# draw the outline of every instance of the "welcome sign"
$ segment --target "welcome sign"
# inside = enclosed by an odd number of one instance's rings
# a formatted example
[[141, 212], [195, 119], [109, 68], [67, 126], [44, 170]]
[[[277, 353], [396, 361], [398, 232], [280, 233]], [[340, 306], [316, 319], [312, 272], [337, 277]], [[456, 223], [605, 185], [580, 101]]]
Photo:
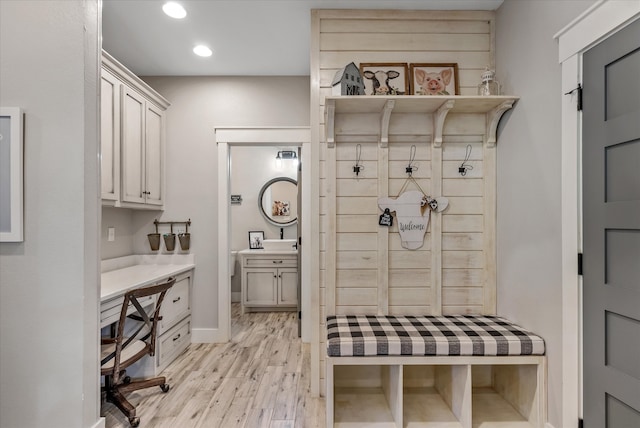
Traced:
[[432, 198], [419, 191], [409, 191], [401, 194], [398, 198], [379, 198], [378, 203], [379, 208], [384, 211], [395, 211], [398, 223], [398, 227], [403, 248], [413, 250], [421, 248], [424, 242], [424, 236], [427, 230], [429, 222], [431, 209], [437, 212], [443, 211], [448, 205], [448, 200], [445, 198]]

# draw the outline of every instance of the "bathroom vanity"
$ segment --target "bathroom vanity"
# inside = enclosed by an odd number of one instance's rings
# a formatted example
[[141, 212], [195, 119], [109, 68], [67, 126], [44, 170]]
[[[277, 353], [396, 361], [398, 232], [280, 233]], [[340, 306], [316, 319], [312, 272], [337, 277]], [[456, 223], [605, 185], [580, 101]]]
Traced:
[[239, 252], [241, 268], [242, 297], [241, 301], [242, 313], [249, 311], [276, 311], [281, 310], [292, 311], [297, 309], [298, 303], [298, 271], [297, 250], [292, 247], [296, 240], [282, 240], [282, 249], [272, 249], [267, 246], [263, 249], [248, 249]]

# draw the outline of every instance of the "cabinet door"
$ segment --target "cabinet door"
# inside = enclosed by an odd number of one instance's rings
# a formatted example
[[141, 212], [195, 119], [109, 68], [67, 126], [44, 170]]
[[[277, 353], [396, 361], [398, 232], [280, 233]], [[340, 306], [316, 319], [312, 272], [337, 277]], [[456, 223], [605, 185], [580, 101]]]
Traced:
[[146, 108], [145, 129], [146, 133], [145, 148], [145, 168], [146, 172], [145, 183], [146, 196], [145, 201], [147, 204], [158, 205], [163, 205], [164, 182], [163, 178], [164, 162], [164, 140], [163, 142], [164, 112], [148, 102]]
[[103, 69], [101, 73], [101, 91], [100, 95], [101, 103], [101, 119], [100, 123], [101, 135], [101, 196], [103, 200], [118, 201], [120, 196], [120, 95], [122, 84], [113, 74]]
[[144, 153], [145, 121], [145, 102], [141, 95], [128, 87], [124, 86], [122, 97], [123, 97], [122, 108], [122, 147], [121, 151], [122, 159], [122, 200], [128, 202], [144, 203], [145, 199], [145, 180], [144, 161], [145, 157]]
[[273, 306], [277, 304], [277, 269], [262, 269], [260, 270], [245, 270], [245, 287], [243, 295], [243, 303], [248, 306]]
[[291, 269], [283, 268], [278, 270], [278, 305], [289, 305], [296, 306], [298, 302], [298, 280], [297, 269], [289, 268]]

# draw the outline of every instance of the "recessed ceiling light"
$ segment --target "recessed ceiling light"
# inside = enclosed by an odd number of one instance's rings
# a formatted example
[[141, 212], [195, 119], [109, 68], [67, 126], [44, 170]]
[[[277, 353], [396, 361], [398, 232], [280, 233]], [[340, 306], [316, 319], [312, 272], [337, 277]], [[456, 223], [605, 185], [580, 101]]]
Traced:
[[204, 45], [198, 45], [193, 48], [193, 52], [197, 55], [204, 57], [208, 57], [212, 55], [212, 50], [206, 46]]
[[168, 2], [163, 5], [162, 9], [163, 9], [164, 13], [171, 17], [176, 19], [180, 19], [184, 18], [187, 14], [185, 9], [181, 4], [174, 2]]

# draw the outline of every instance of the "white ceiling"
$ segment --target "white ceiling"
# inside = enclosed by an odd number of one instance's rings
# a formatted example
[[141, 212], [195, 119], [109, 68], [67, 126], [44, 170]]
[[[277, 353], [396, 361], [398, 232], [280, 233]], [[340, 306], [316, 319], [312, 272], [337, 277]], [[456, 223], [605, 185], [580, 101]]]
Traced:
[[[187, 11], [187, 18], [177, 20], [166, 16], [161, 9], [166, 0], [104, 0], [102, 15], [103, 48], [135, 73], [142, 76], [180, 75], [309, 75], [310, 9], [394, 9], [417, 10], [496, 10], [504, 0], [177, 0]], [[214, 52], [210, 58], [201, 58], [191, 53], [195, 44], [207, 44]]]

